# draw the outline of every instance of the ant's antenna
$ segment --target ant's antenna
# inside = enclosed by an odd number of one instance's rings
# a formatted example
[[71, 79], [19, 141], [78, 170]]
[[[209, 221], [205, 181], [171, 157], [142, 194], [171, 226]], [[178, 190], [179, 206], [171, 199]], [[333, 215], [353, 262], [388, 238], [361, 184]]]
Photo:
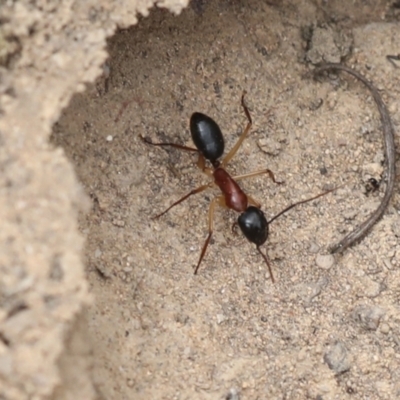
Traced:
[[301, 201], [295, 203], [290, 205], [286, 208], [273, 217], [268, 221], [268, 225], [269, 224], [279, 217], [284, 214], [291, 209], [297, 206], [314, 200], [318, 198], [328, 194], [338, 189], [340, 187], [336, 187], [336, 188], [326, 191], [315, 196], [311, 198]]

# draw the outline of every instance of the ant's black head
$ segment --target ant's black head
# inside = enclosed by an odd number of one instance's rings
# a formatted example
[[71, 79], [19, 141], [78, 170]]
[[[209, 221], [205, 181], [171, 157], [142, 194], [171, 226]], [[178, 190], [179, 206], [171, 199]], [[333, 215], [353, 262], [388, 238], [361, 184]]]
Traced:
[[264, 213], [260, 209], [253, 206], [250, 207], [238, 217], [238, 223], [241, 230], [246, 238], [251, 242], [257, 245], [257, 247], [260, 246], [266, 242], [269, 233], [268, 226], [268, 222], [266, 219]]
[[264, 213], [258, 208], [253, 206], [250, 206], [240, 215], [238, 219], [238, 223], [243, 233], [248, 240], [256, 245], [257, 250], [261, 255], [264, 259], [268, 267], [271, 279], [274, 284], [275, 281], [270, 264], [267, 254], [265, 254], [260, 250], [260, 246], [266, 242], [268, 235], [268, 222], [265, 217]]
[[204, 114], [197, 112], [192, 114], [190, 121], [190, 129], [193, 142], [202, 155], [214, 165], [224, 152], [224, 139], [221, 131], [217, 123], [211, 118]]

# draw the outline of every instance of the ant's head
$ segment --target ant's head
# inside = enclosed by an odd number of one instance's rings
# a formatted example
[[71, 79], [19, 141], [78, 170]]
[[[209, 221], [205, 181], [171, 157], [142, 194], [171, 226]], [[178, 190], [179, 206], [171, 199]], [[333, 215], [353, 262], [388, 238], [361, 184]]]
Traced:
[[253, 206], [249, 206], [246, 211], [241, 214], [238, 218], [238, 223], [241, 230], [245, 237], [251, 242], [259, 246], [260, 246], [266, 242], [269, 233], [268, 226], [268, 222], [265, 217], [264, 213], [260, 209]]
[[268, 226], [268, 222], [263, 212], [258, 208], [253, 206], [249, 206], [238, 218], [238, 223], [241, 230], [244, 235], [248, 240], [256, 245], [257, 250], [261, 255], [264, 259], [268, 267], [270, 273], [271, 279], [273, 283], [275, 282], [271, 267], [267, 255], [260, 250], [260, 246], [264, 244], [267, 240], [269, 231]]

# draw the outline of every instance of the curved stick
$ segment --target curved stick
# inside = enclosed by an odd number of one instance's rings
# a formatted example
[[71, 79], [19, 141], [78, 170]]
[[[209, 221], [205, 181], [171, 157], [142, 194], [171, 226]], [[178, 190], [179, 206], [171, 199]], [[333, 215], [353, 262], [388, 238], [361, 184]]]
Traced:
[[383, 215], [387, 208], [394, 189], [395, 179], [395, 156], [394, 133], [392, 123], [387, 109], [379, 93], [372, 83], [368, 81], [365, 77], [353, 69], [341, 64], [329, 63], [315, 67], [314, 75], [318, 75], [325, 71], [332, 70], [338, 70], [345, 71], [359, 80], [368, 88], [372, 95], [377, 106], [381, 118], [383, 134], [386, 162], [387, 185], [384, 196], [378, 208], [361, 224], [353, 231], [347, 235], [338, 243], [331, 247], [331, 253], [336, 253], [341, 252], [363, 238], [378, 221]]

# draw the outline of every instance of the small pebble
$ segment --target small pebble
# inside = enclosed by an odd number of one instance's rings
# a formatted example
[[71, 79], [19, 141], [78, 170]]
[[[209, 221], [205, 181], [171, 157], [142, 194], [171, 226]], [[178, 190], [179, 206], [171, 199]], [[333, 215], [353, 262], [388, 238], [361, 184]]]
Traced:
[[337, 373], [341, 373], [345, 372], [349, 370], [351, 366], [350, 361], [348, 356], [348, 352], [345, 346], [341, 341], [337, 341], [334, 345], [330, 347], [328, 351], [324, 355], [324, 362], [328, 365], [330, 369]]
[[226, 320], [226, 319], [225, 315], [221, 314], [217, 314], [216, 319], [217, 317], [217, 323], [220, 324]]
[[270, 138], [265, 138], [267, 139], [259, 139], [257, 143], [260, 149], [267, 154], [274, 156], [277, 156], [280, 152], [282, 148], [282, 146], [279, 142], [275, 140]]
[[384, 334], [388, 334], [390, 330], [390, 328], [388, 324], [384, 323], [382, 323], [380, 329], [380, 331]]
[[296, 292], [297, 292], [299, 297], [304, 301], [306, 305], [309, 305], [315, 297], [317, 297], [321, 292], [321, 286], [317, 284], [313, 283], [307, 283], [305, 284], [300, 284], [295, 287]]
[[2, 333], [1, 331], [3, 342], [7, 341], [10, 343], [17, 342], [19, 337], [25, 332], [28, 331], [34, 327], [36, 323], [35, 315], [33, 311], [29, 309], [22, 308], [20, 312], [17, 308], [16, 314], [14, 314], [2, 323]]
[[192, 349], [189, 347], [185, 347], [184, 352], [183, 352], [185, 356], [185, 357], [189, 358], [189, 357], [192, 353]]
[[360, 290], [359, 296], [365, 296], [369, 298], [374, 298], [380, 295], [382, 288], [381, 284], [375, 281], [369, 277], [367, 276], [363, 276], [359, 278]]
[[112, 276], [112, 269], [109, 268], [109, 267], [102, 263], [99, 263], [95, 265], [95, 267], [102, 276], [106, 278], [111, 278]]
[[330, 100], [329, 98], [328, 105], [329, 109], [334, 109], [337, 103], [337, 99], [335, 98], [331, 98]]
[[110, 67], [108, 63], [106, 62], [104, 63], [103, 63], [102, 67], [103, 71], [103, 75], [105, 79], [109, 78], [110, 74]]
[[113, 140], [113, 136], [111, 135], [109, 135], [106, 137], [106, 141], [111, 142]]
[[312, 242], [309, 249], [310, 252], [315, 254], [319, 252], [318, 251], [320, 250], [320, 248], [316, 243]]
[[351, 209], [343, 212], [342, 215], [345, 220], [354, 220], [358, 213], [358, 210], [356, 209]]
[[378, 306], [364, 305], [360, 305], [353, 310], [352, 315], [353, 319], [363, 327], [364, 329], [374, 331], [378, 329], [381, 318], [385, 315], [385, 310]]
[[94, 257], [97, 258], [98, 258], [102, 255], [102, 251], [98, 248], [97, 248], [94, 253]]
[[369, 164], [364, 164], [362, 167], [364, 173], [374, 177], [379, 177], [382, 175], [383, 171], [383, 167], [381, 164], [377, 163], [367, 163]]
[[225, 398], [227, 400], [240, 400], [240, 396], [239, 393], [236, 388], [231, 388]]
[[13, 374], [15, 374], [15, 369], [14, 362], [12, 355], [7, 352], [4, 350], [0, 356], [0, 373], [2, 377], [10, 377], [10, 380]]
[[392, 230], [394, 234], [396, 237], [400, 237], [400, 220], [398, 217], [392, 225]]
[[125, 225], [125, 221], [117, 219], [113, 219], [112, 221], [113, 225], [120, 227], [124, 227]]
[[334, 256], [329, 254], [327, 255], [318, 254], [316, 258], [316, 262], [317, 266], [323, 269], [328, 270], [333, 266], [335, 261]]
[[321, 98], [316, 98], [311, 101], [309, 105], [309, 109], [312, 111], [314, 111], [318, 109], [322, 106], [323, 102], [323, 99]]
[[297, 356], [297, 361], [302, 362], [307, 359], [308, 350], [305, 346], [304, 348], [302, 348], [299, 352]]

